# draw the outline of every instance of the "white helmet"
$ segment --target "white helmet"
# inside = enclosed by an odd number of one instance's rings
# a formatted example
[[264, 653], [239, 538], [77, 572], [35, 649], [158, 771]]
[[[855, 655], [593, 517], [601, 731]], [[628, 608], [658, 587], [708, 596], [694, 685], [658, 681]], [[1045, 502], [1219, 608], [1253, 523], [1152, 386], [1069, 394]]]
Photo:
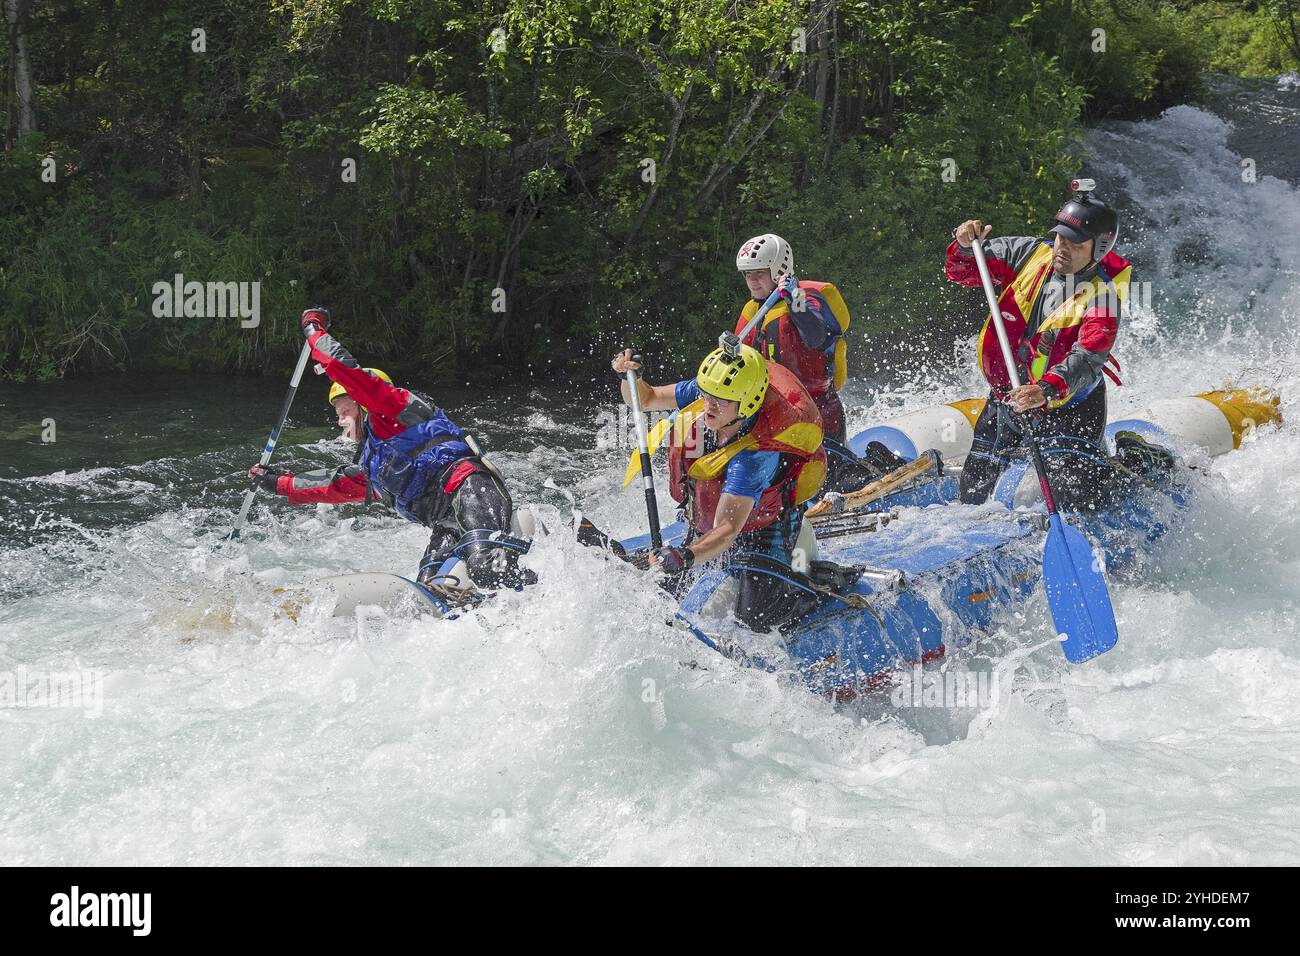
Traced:
[[737, 268], [741, 273], [768, 267], [773, 283], [779, 283], [785, 278], [794, 275], [793, 253], [790, 244], [778, 235], [768, 233], [753, 237], [744, 243], [737, 254], [736, 261]]

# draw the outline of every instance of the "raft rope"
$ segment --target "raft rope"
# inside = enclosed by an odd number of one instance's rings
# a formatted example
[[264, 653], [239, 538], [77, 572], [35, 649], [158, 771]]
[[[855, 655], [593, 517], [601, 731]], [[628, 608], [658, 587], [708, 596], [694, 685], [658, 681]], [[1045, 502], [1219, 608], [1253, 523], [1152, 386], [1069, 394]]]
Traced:
[[436, 575], [416, 583], [453, 607], [476, 606], [482, 599], [482, 594], [475, 589], [472, 582], [462, 583], [458, 575]]
[[463, 557], [463, 550], [474, 544], [483, 543], [516, 551], [522, 554], [528, 553], [531, 547], [532, 541], [516, 537], [500, 530], [480, 528], [467, 531], [461, 536], [451, 554], [457, 557]]

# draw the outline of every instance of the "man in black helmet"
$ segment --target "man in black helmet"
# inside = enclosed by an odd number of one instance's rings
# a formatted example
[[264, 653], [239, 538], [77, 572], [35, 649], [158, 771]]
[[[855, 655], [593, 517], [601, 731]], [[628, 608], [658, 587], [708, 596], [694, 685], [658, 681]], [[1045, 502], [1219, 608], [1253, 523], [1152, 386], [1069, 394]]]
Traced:
[[1051, 240], [1030, 236], [988, 238], [993, 228], [976, 218], [959, 224], [947, 252], [945, 271], [949, 280], [976, 288], [982, 284], [971, 247], [980, 238], [1023, 386], [1012, 390], [995, 329], [987, 317], [977, 345], [979, 364], [992, 392], [976, 424], [972, 449], [963, 467], [960, 483], [961, 501], [978, 504], [989, 497], [1013, 450], [1023, 445], [1024, 413], [1032, 414], [1032, 427], [1061, 505], [1075, 510], [1096, 507], [1104, 497], [1114, 471], [1106, 461], [1103, 439], [1107, 416], [1105, 376], [1119, 384], [1112, 352], [1131, 275], [1131, 265], [1113, 251], [1119, 228], [1117, 213], [1092, 195], [1092, 180], [1073, 181], [1074, 196], [1057, 212]]

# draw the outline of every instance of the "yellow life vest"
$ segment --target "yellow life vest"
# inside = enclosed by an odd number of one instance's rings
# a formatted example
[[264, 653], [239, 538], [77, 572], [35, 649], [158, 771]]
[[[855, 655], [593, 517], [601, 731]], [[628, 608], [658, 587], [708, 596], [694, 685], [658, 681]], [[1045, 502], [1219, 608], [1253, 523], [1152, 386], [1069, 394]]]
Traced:
[[[1114, 294], [1121, 306], [1126, 300], [1131, 277], [1131, 264], [1111, 252], [1098, 265], [1096, 275], [1076, 285], [1074, 294], [1044, 317], [1030, 344], [1036, 354], [1029, 367], [1032, 380], [1037, 381], [1052, 367], [1063, 359], [1073, 345], [1084, 316], [1100, 295]], [[1041, 243], [1000, 296], [998, 302], [1014, 354], [1026, 331], [1027, 320], [1044, 288], [1054, 249], [1049, 243]], [[999, 343], [989, 315], [980, 333], [977, 348], [981, 369], [994, 388], [1009, 385]], [[1067, 404], [1074, 396], [1066, 396], [1047, 403], [1052, 409]], [[1044, 351], [1043, 332], [1054, 331], [1053, 342]], [[1061, 335], [1066, 330], [1074, 330], [1073, 334]]]
[[[840, 328], [841, 336], [836, 340], [828, 378], [833, 389], [838, 391], [847, 379], [847, 345], [843, 335], [850, 326], [851, 318], [846, 303], [833, 283], [802, 279], [797, 286], [806, 293], [819, 295], [827, 303]], [[824, 372], [814, 366], [825, 359], [824, 354], [809, 349], [802, 344], [797, 332], [790, 328], [785, 336], [768, 337], [769, 343], [764, 356], [770, 361], [778, 361], [795, 373], [808, 388], [813, 379]], [[783, 298], [767, 312], [762, 323], [762, 331], [767, 332], [768, 326], [789, 315], [788, 304]], [[744, 307], [736, 327], [737, 335], [748, 324], [760, 307], [760, 302], [750, 300]], [[756, 329], [755, 340], [761, 337]]]

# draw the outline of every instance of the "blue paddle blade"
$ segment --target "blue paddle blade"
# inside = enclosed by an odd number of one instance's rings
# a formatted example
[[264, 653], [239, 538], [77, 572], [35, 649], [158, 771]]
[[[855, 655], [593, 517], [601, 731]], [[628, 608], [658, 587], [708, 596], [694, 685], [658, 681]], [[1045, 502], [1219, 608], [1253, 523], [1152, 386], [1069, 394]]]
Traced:
[[1118, 633], [1110, 598], [1102, 572], [1102, 561], [1086, 538], [1076, 529], [1064, 523], [1058, 513], [1049, 517], [1049, 528], [1043, 556], [1043, 578], [1051, 615], [1057, 632], [1065, 636], [1062, 645], [1066, 658], [1072, 663], [1082, 663], [1110, 650], [1117, 643]]

